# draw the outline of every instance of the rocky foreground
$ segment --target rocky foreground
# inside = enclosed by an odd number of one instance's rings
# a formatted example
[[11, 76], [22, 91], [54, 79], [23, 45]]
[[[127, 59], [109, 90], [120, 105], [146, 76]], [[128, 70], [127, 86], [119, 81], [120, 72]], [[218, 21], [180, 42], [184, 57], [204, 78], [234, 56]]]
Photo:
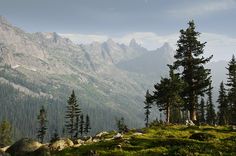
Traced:
[[183, 155], [236, 155], [236, 129], [232, 126], [224, 127], [200, 126], [162, 125], [154, 126], [150, 128], [139, 129], [135, 129], [123, 134], [118, 133], [114, 131], [110, 132], [102, 132], [93, 137], [89, 137], [72, 141], [66, 138], [58, 140], [50, 144], [41, 144], [38, 142], [31, 139], [22, 139], [16, 142], [11, 146], [0, 149], [0, 156], [76, 156], [87, 156], [85, 155], [93, 156], [108, 155], [112, 156], [121, 155], [129, 155], [133, 156], [144, 155]]

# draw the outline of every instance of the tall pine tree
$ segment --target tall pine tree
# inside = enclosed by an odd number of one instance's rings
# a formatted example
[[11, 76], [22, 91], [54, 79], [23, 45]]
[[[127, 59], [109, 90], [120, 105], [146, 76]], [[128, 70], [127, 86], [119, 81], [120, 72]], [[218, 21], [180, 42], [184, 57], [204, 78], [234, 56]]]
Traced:
[[147, 90], [144, 103], [145, 104], [144, 108], [145, 110], [145, 114], [144, 112], [145, 116], [145, 121], [144, 119], [145, 123], [145, 126], [148, 127], [149, 125], [149, 116], [151, 112], [150, 110], [152, 107], [151, 108], [152, 102], [152, 98], [151, 100], [152, 97], [150, 93], [149, 94], [149, 90]]
[[212, 92], [213, 86], [212, 88], [211, 82], [210, 82], [207, 93], [208, 98], [206, 108], [206, 123], [212, 125], [214, 125], [216, 120], [216, 116], [214, 106], [212, 99]]
[[69, 134], [71, 139], [75, 136], [76, 130], [75, 132], [76, 128], [76, 119], [79, 115], [80, 117], [80, 109], [78, 103], [77, 105], [77, 100], [73, 89], [72, 93], [67, 102], [67, 108], [65, 117], [66, 121], [65, 126], [66, 129], [68, 134]]
[[179, 74], [174, 74], [174, 70], [173, 70], [172, 66], [169, 65], [170, 70], [169, 73], [169, 78], [161, 78], [161, 81], [155, 85], [154, 86], [155, 89], [153, 97], [153, 101], [156, 102], [157, 106], [158, 106], [160, 111], [164, 110], [166, 115], [166, 122], [168, 125], [169, 121], [170, 123], [171, 107], [179, 107], [179, 106], [182, 102], [182, 100], [180, 96], [180, 94], [182, 91], [184, 85], [182, 81], [180, 79], [178, 75]]
[[37, 136], [40, 142], [43, 143], [45, 135], [46, 135], [47, 127], [47, 122], [48, 122], [47, 120], [46, 111], [43, 105], [40, 110], [40, 112], [38, 116], [39, 127], [37, 132]]
[[82, 113], [80, 116], [79, 129], [80, 136], [83, 136], [84, 128], [84, 117]]
[[233, 55], [231, 60], [228, 64], [228, 69], [227, 67], [228, 73], [227, 85], [226, 83], [227, 87], [228, 85], [228, 99], [230, 106], [231, 117], [230, 118], [230, 124], [236, 124], [236, 63], [235, 56]]
[[218, 109], [219, 107], [218, 117], [218, 121], [219, 125], [227, 125], [229, 122], [229, 113], [228, 102], [227, 98], [226, 89], [225, 89], [223, 81], [222, 81], [220, 85], [220, 87], [218, 99], [217, 101], [219, 104]]
[[206, 105], [205, 107], [205, 102], [203, 98], [202, 97], [199, 105], [198, 119], [199, 123], [205, 123], [206, 122], [205, 117], [205, 109]]
[[185, 30], [180, 30], [180, 37], [177, 43], [178, 49], [177, 47], [177, 52], [174, 57], [175, 57], [176, 61], [174, 63], [174, 67], [180, 70], [181, 71], [180, 73], [182, 78], [185, 82], [187, 84], [183, 93], [183, 96], [185, 100], [185, 104], [190, 113], [190, 118], [193, 122], [197, 120], [196, 112], [197, 112], [196, 108], [198, 104], [198, 97], [199, 95], [203, 96], [205, 91], [209, 84], [210, 78], [209, 73], [210, 75], [210, 70], [204, 68], [204, 64], [205, 64], [210, 61], [210, 60], [213, 56], [208, 57], [210, 58], [205, 58], [202, 56], [206, 42], [205, 43], [201, 43], [198, 39], [198, 38], [200, 34], [199, 32], [195, 31], [195, 25], [193, 20], [188, 23], [189, 27]]
[[91, 130], [90, 121], [89, 115], [87, 114], [86, 116], [84, 128], [84, 133], [87, 135], [90, 131]]

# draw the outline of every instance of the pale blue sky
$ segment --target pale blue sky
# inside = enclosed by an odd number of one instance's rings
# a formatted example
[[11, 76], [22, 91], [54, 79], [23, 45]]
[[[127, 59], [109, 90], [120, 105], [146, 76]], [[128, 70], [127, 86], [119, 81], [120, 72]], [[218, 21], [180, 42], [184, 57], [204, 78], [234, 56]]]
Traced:
[[[186, 27], [189, 20], [194, 19], [200, 32], [203, 32], [206, 39], [210, 40], [209, 46], [214, 48], [210, 51], [217, 51], [219, 60], [225, 53], [220, 53], [219, 49], [230, 51], [229, 53], [236, 53], [236, 0], [150, 0], [0, 0], [0, 15], [4, 16], [12, 23], [29, 32], [35, 32], [39, 31], [48, 32], [56, 32], [68, 35], [72, 35], [71, 39], [80, 42], [82, 40], [104, 40], [109, 37], [116, 38], [117, 41], [126, 42], [132, 37], [136, 38], [139, 43], [151, 49], [158, 47], [161, 42], [167, 41], [174, 45], [180, 29]], [[217, 44], [225, 42], [223, 46]], [[225, 45], [229, 43], [230, 41], [230, 45]]]

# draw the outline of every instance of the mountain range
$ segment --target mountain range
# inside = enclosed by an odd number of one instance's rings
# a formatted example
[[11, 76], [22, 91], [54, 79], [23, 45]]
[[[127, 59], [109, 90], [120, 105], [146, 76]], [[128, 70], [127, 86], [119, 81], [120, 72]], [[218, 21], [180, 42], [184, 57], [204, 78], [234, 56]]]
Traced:
[[[144, 126], [143, 103], [146, 90], [153, 88], [153, 84], [158, 82], [162, 76], [166, 76], [168, 72], [167, 64], [171, 64], [173, 61], [174, 49], [167, 43], [158, 49], [151, 51], [147, 50], [132, 39], [129, 45], [121, 44], [117, 43], [110, 39], [103, 43], [94, 42], [90, 44], [83, 45], [83, 44], [78, 45], [54, 32], [45, 33], [45, 32], [28, 33], [8, 22], [2, 15], [0, 18], [0, 86], [7, 85], [17, 92], [7, 93], [11, 95], [4, 101], [8, 101], [12, 97], [17, 97], [23, 102], [18, 110], [11, 102], [8, 103], [0, 101], [1, 114], [0, 119], [9, 118], [14, 124], [17, 130], [28, 129], [25, 124], [18, 124], [19, 121], [26, 122], [30, 122], [31, 126], [35, 126], [37, 122], [37, 114], [41, 105], [45, 105], [48, 109], [49, 125], [49, 129], [62, 129], [64, 120], [64, 114], [68, 97], [74, 89], [83, 112], [90, 115], [93, 129], [92, 133], [105, 129], [114, 129], [116, 118], [124, 117], [127, 124], [131, 127], [140, 127]], [[212, 62], [207, 66], [212, 69], [214, 86], [218, 87], [219, 82], [226, 77], [225, 72], [226, 60], [219, 62]], [[17, 136], [33, 136], [36, 130], [21, 131]], [[37, 104], [31, 103], [24, 100], [32, 96]], [[22, 113], [26, 109], [27, 116], [22, 119]], [[153, 113], [152, 118], [158, 117], [158, 115]], [[0, 94], [4, 100], [5, 94]], [[10, 117], [14, 113], [14, 118]]]

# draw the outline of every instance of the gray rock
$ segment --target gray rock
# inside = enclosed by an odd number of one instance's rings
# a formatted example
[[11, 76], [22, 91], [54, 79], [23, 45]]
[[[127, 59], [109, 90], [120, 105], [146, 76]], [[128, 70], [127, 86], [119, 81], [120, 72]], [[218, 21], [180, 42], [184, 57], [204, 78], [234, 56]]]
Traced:
[[53, 151], [60, 151], [66, 148], [73, 146], [74, 144], [70, 139], [66, 138], [67, 139], [61, 139], [57, 141], [56, 141], [49, 146], [49, 148]]
[[122, 139], [123, 137], [124, 136], [120, 133], [117, 133], [114, 137], [113, 135], [113, 139]]
[[10, 154], [12, 156], [24, 156], [31, 152], [32, 152], [38, 149], [42, 146], [42, 144], [32, 139], [26, 138], [24, 138], [16, 142], [5, 151]]
[[108, 132], [104, 131], [102, 132], [101, 132], [95, 135], [96, 138], [100, 138], [105, 135], [110, 134]]

